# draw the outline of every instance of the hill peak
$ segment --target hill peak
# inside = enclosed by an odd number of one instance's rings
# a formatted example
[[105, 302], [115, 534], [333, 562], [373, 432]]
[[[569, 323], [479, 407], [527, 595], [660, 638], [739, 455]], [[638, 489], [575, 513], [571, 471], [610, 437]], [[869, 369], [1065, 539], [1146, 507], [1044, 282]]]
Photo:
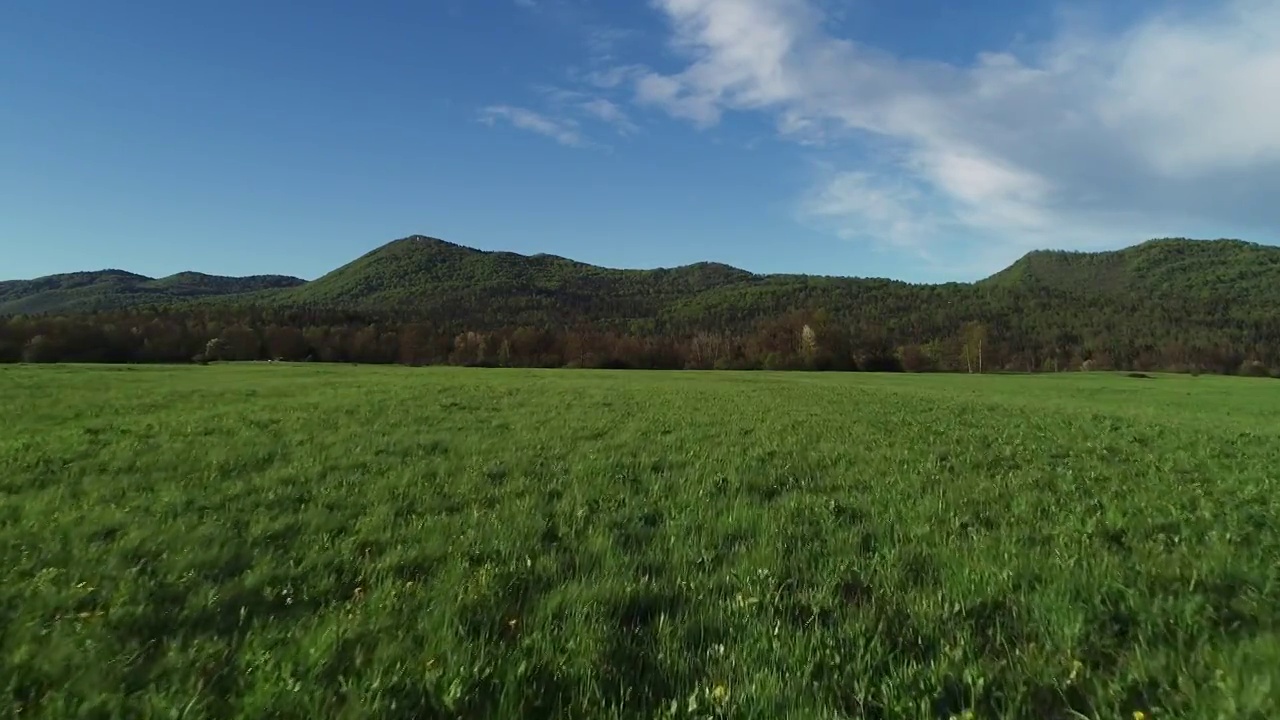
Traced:
[[108, 268], [94, 271], [82, 271], [46, 276], [48, 278], [58, 278], [76, 280], [108, 280], [143, 281], [152, 279], [146, 276], [121, 269]]
[[382, 246], [383, 248], [400, 247], [425, 247], [452, 248], [469, 250], [475, 252], [482, 252], [482, 251], [438, 238], [430, 236], [417, 234], [393, 240]]
[[361, 260], [380, 257], [387, 257], [434, 256], [442, 254], [457, 256], [468, 254], [481, 255], [484, 251], [454, 243], [438, 238], [422, 235], [412, 235], [390, 241], [367, 252], [356, 260]]
[[1234, 296], [1258, 287], [1259, 283], [1280, 282], [1280, 248], [1234, 239], [1155, 238], [1126, 248], [1100, 252], [1041, 250], [1029, 252], [1009, 267], [980, 282], [991, 286], [1032, 286], [1068, 291], [1084, 289], [1108, 292], [1134, 291], [1158, 294], [1177, 294]]
[[404, 243], [421, 243], [438, 244], [452, 246], [459, 246], [456, 244], [436, 237], [418, 234], [408, 236], [394, 240], [387, 244]]

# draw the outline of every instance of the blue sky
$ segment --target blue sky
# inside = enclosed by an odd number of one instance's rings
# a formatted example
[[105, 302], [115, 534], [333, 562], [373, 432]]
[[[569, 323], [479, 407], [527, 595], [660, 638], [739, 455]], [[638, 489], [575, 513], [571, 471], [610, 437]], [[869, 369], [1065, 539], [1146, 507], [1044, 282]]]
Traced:
[[442, 0], [178, 3], [64, 1], [0, 3], [0, 278], [114, 267], [158, 276], [189, 269], [221, 274], [284, 273], [313, 278], [389, 240], [418, 232], [485, 249], [552, 253], [614, 267], [657, 267], [714, 259], [755, 271], [884, 276], [916, 281], [967, 280], [987, 275], [1033, 248], [1111, 249], [1163, 234], [1276, 241], [1280, 207], [1280, 4], [1274, 0], [1141, 3], [913, 0]]

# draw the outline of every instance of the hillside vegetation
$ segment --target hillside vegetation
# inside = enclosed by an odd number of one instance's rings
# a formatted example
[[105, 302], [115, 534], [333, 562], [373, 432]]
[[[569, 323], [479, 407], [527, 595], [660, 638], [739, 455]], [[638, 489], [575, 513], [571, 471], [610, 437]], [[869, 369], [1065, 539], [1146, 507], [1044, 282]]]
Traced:
[[214, 276], [196, 272], [184, 272], [157, 279], [119, 270], [92, 271], [47, 276], [31, 280], [0, 281], [0, 315], [12, 314], [85, 312], [133, 306], [162, 304], [194, 298], [231, 297], [266, 290], [277, 290], [302, 285], [305, 281], [294, 277], [270, 275], [239, 277]]
[[431, 238], [415, 237], [394, 241], [306, 285], [272, 296], [270, 302], [281, 305], [405, 312], [431, 317], [474, 314], [473, 308], [486, 307], [504, 322], [524, 323], [531, 317], [553, 316], [560, 322], [611, 320], [651, 317], [711, 289], [750, 282], [755, 277], [747, 272], [719, 264], [705, 263], [671, 269], [645, 270], [618, 270], [598, 267], [550, 255], [523, 256], [515, 253], [478, 251]]
[[155, 279], [117, 270], [75, 273], [0, 283], [0, 314], [99, 310], [196, 298], [243, 302], [276, 307], [295, 306], [430, 313], [475, 301], [496, 302], [514, 312], [563, 310], [590, 320], [612, 319], [612, 308], [631, 308], [637, 317], [695, 313], [698, 309], [738, 305], [742, 313], [763, 312], [798, 303], [813, 295], [852, 301], [865, 294], [903, 293], [925, 303], [943, 297], [964, 302], [999, 290], [1099, 297], [1154, 295], [1188, 299], [1243, 299], [1259, 305], [1280, 300], [1280, 248], [1233, 240], [1209, 241], [1162, 239], [1111, 252], [1034, 251], [988, 279], [972, 284], [922, 285], [875, 279], [796, 275], [759, 275], [717, 263], [702, 263], [669, 269], [643, 270], [608, 269], [554, 256], [481, 251], [420, 235], [391, 242], [311, 282], [283, 276], [223, 277], [191, 272]]
[[985, 281], [985, 285], [1072, 293], [1121, 295], [1143, 293], [1158, 297], [1213, 298], [1237, 300], [1255, 303], [1273, 300], [1280, 294], [1280, 248], [1234, 240], [1200, 241], [1161, 239], [1117, 251], [1093, 253], [1054, 251], [1035, 251]]
[[[187, 273], [158, 281], [112, 270], [0, 284], [0, 313], [45, 313], [0, 321], [0, 360], [187, 360], [193, 357], [316, 359], [377, 362], [664, 367], [975, 370], [980, 369], [1058, 370], [1084, 367], [1266, 373], [1280, 364], [1280, 248], [1237, 241], [1154, 240], [1124, 250], [1100, 253], [1034, 252], [979, 283], [914, 284], [882, 279], [756, 274], [711, 262], [655, 271], [607, 269], [553, 256], [480, 251], [417, 235], [394, 241], [308, 283], [292, 278], [218, 278]], [[205, 346], [214, 339], [224, 341], [209, 353]]]

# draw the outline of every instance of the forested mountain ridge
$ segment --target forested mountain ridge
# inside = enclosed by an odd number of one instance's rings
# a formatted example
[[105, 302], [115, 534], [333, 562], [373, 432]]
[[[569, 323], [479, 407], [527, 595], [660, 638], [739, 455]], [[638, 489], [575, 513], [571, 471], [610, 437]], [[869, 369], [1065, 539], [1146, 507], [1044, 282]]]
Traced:
[[1033, 251], [1001, 272], [974, 283], [912, 284], [893, 280], [799, 275], [760, 275], [712, 262], [654, 271], [609, 269], [554, 256], [478, 250], [415, 235], [389, 243], [313, 281], [273, 277], [238, 279], [186, 274], [155, 280], [119, 271], [74, 274], [0, 284], [0, 360], [158, 360], [284, 358], [376, 362], [681, 367], [982, 370], [991, 369], [1051, 370], [1087, 367], [1265, 372], [1280, 365], [1280, 248], [1232, 240], [1163, 239], [1104, 253]]
[[416, 236], [391, 242], [318, 279], [281, 296], [285, 300], [338, 306], [411, 307], [424, 301], [423, 293], [487, 288], [492, 294], [504, 292], [588, 294], [592, 293], [686, 295], [725, 284], [745, 281], [757, 276], [751, 273], [717, 263], [701, 263], [669, 269], [643, 270], [611, 269], [544, 254], [527, 256], [509, 252], [475, 250], [432, 238]]
[[28, 280], [0, 281], [0, 314], [63, 312], [84, 312], [150, 304], [160, 304], [194, 298], [223, 297], [296, 286], [305, 283], [301, 279], [287, 276], [265, 275], [242, 277], [224, 277], [189, 271], [160, 278], [153, 278], [121, 270], [109, 269], [100, 271], [65, 273]]
[[73, 273], [0, 283], [0, 314], [81, 312], [145, 305], [161, 305], [192, 299], [246, 303], [264, 306], [435, 313], [472, 302], [500, 303], [515, 312], [556, 312], [557, 304], [577, 309], [569, 314], [593, 321], [612, 319], [610, 308], [631, 306], [630, 320], [695, 314], [709, 308], [730, 309], [736, 304], [746, 313], [773, 311], [815, 294], [853, 301], [867, 292], [877, 293], [887, 289], [918, 293], [924, 302], [941, 293], [950, 300], [1001, 291], [1105, 296], [1142, 294], [1194, 298], [1280, 300], [1280, 248], [1235, 240], [1158, 239], [1112, 252], [1034, 251], [989, 278], [974, 283], [914, 284], [884, 279], [806, 275], [761, 275], [714, 262], [651, 270], [611, 269], [544, 254], [527, 256], [509, 252], [478, 250], [422, 235], [392, 241], [311, 282], [284, 276], [223, 277], [190, 272], [155, 279], [119, 270]]
[[1035, 251], [980, 283], [989, 286], [1105, 294], [1147, 293], [1164, 296], [1242, 298], [1280, 295], [1280, 248], [1237, 240], [1215, 240], [1157, 239], [1115, 251], [1097, 252]]

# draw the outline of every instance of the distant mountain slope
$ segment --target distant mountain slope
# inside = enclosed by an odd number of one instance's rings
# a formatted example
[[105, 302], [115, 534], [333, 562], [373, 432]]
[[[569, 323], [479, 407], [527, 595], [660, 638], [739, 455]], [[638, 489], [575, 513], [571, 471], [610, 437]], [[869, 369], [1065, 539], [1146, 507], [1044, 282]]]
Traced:
[[987, 286], [1076, 293], [1142, 293], [1147, 295], [1231, 300], [1271, 298], [1280, 299], [1280, 248], [1235, 240], [1217, 240], [1157, 239], [1116, 251], [1095, 253], [1052, 251], [1034, 251], [981, 283]]
[[185, 272], [157, 279], [119, 270], [104, 270], [93, 272], [80, 272], [47, 276], [35, 279], [0, 282], [0, 314], [18, 314], [52, 312], [82, 312], [148, 304], [163, 304], [193, 298], [223, 297], [267, 290], [275, 290], [297, 286], [306, 282], [294, 277], [267, 275], [235, 278], [209, 275], [196, 272]]
[[1160, 299], [1162, 307], [1182, 306], [1197, 311], [1230, 302], [1239, 318], [1272, 314], [1280, 303], [1280, 248], [1233, 240], [1157, 239], [1118, 251], [1095, 253], [1040, 251], [1030, 253], [1006, 269], [980, 282], [918, 285], [888, 280], [796, 275], [758, 275], [718, 263], [702, 263], [669, 269], [629, 270], [603, 268], [555, 256], [482, 251], [423, 236], [413, 236], [388, 243], [311, 282], [280, 276], [229, 278], [186, 272], [157, 280], [115, 269], [0, 283], [0, 314], [89, 311], [149, 304], [232, 301], [277, 308], [302, 307], [335, 310], [386, 311], [486, 326], [604, 322], [635, 327], [657, 322], [688, 326], [710, 323], [745, 324], [796, 308], [823, 308], [846, 316], [874, 308], [877, 317], [898, 317], [917, 324], [927, 316], [970, 314], [1020, 307], [1046, 312], [1065, 299], [1073, 299], [1071, 312], [1087, 315], [1091, 306], [1125, 307]]
[[1246, 303], [1263, 313], [1280, 301], [1280, 248], [1232, 240], [1209, 241], [1178, 239], [1154, 240], [1119, 251], [1096, 253], [1041, 251], [1030, 253], [1002, 272], [980, 282], [921, 285], [879, 279], [790, 275], [758, 275], [720, 264], [706, 263], [661, 270], [620, 270], [603, 268], [552, 256], [480, 251], [417, 235], [390, 243], [315, 281], [274, 295], [271, 301], [320, 307], [410, 310], [432, 317], [467, 318], [481, 326], [538, 323], [673, 321], [684, 326], [714, 318], [717, 323], [749, 322], [798, 307], [825, 308], [843, 315], [874, 306], [877, 314], [904, 317], [959, 304], [975, 313], [986, 307], [1049, 302], [1045, 298], [1083, 298], [1077, 305], [1088, 306], [1088, 298], [1128, 298], [1137, 303], [1156, 296], [1202, 306], [1216, 302]]
[[526, 256], [513, 253], [475, 250], [432, 238], [416, 236], [391, 242], [326, 275], [291, 292], [282, 294], [282, 298], [327, 304], [388, 306], [420, 303], [439, 291], [483, 288], [530, 292], [606, 292], [657, 291], [663, 293], [690, 293], [755, 277], [751, 273], [715, 263], [703, 263], [667, 270], [619, 270], [604, 268], [545, 254]]
[[526, 256], [508, 252], [479, 251], [432, 238], [415, 236], [389, 243], [310, 283], [273, 295], [272, 302], [322, 307], [416, 311], [431, 316], [473, 313], [479, 305], [515, 324], [549, 316], [562, 323], [604, 317], [641, 319], [661, 314], [665, 308], [713, 289], [762, 282], [763, 277], [718, 263], [702, 263], [670, 269], [626, 270], [604, 268], [545, 254]]

